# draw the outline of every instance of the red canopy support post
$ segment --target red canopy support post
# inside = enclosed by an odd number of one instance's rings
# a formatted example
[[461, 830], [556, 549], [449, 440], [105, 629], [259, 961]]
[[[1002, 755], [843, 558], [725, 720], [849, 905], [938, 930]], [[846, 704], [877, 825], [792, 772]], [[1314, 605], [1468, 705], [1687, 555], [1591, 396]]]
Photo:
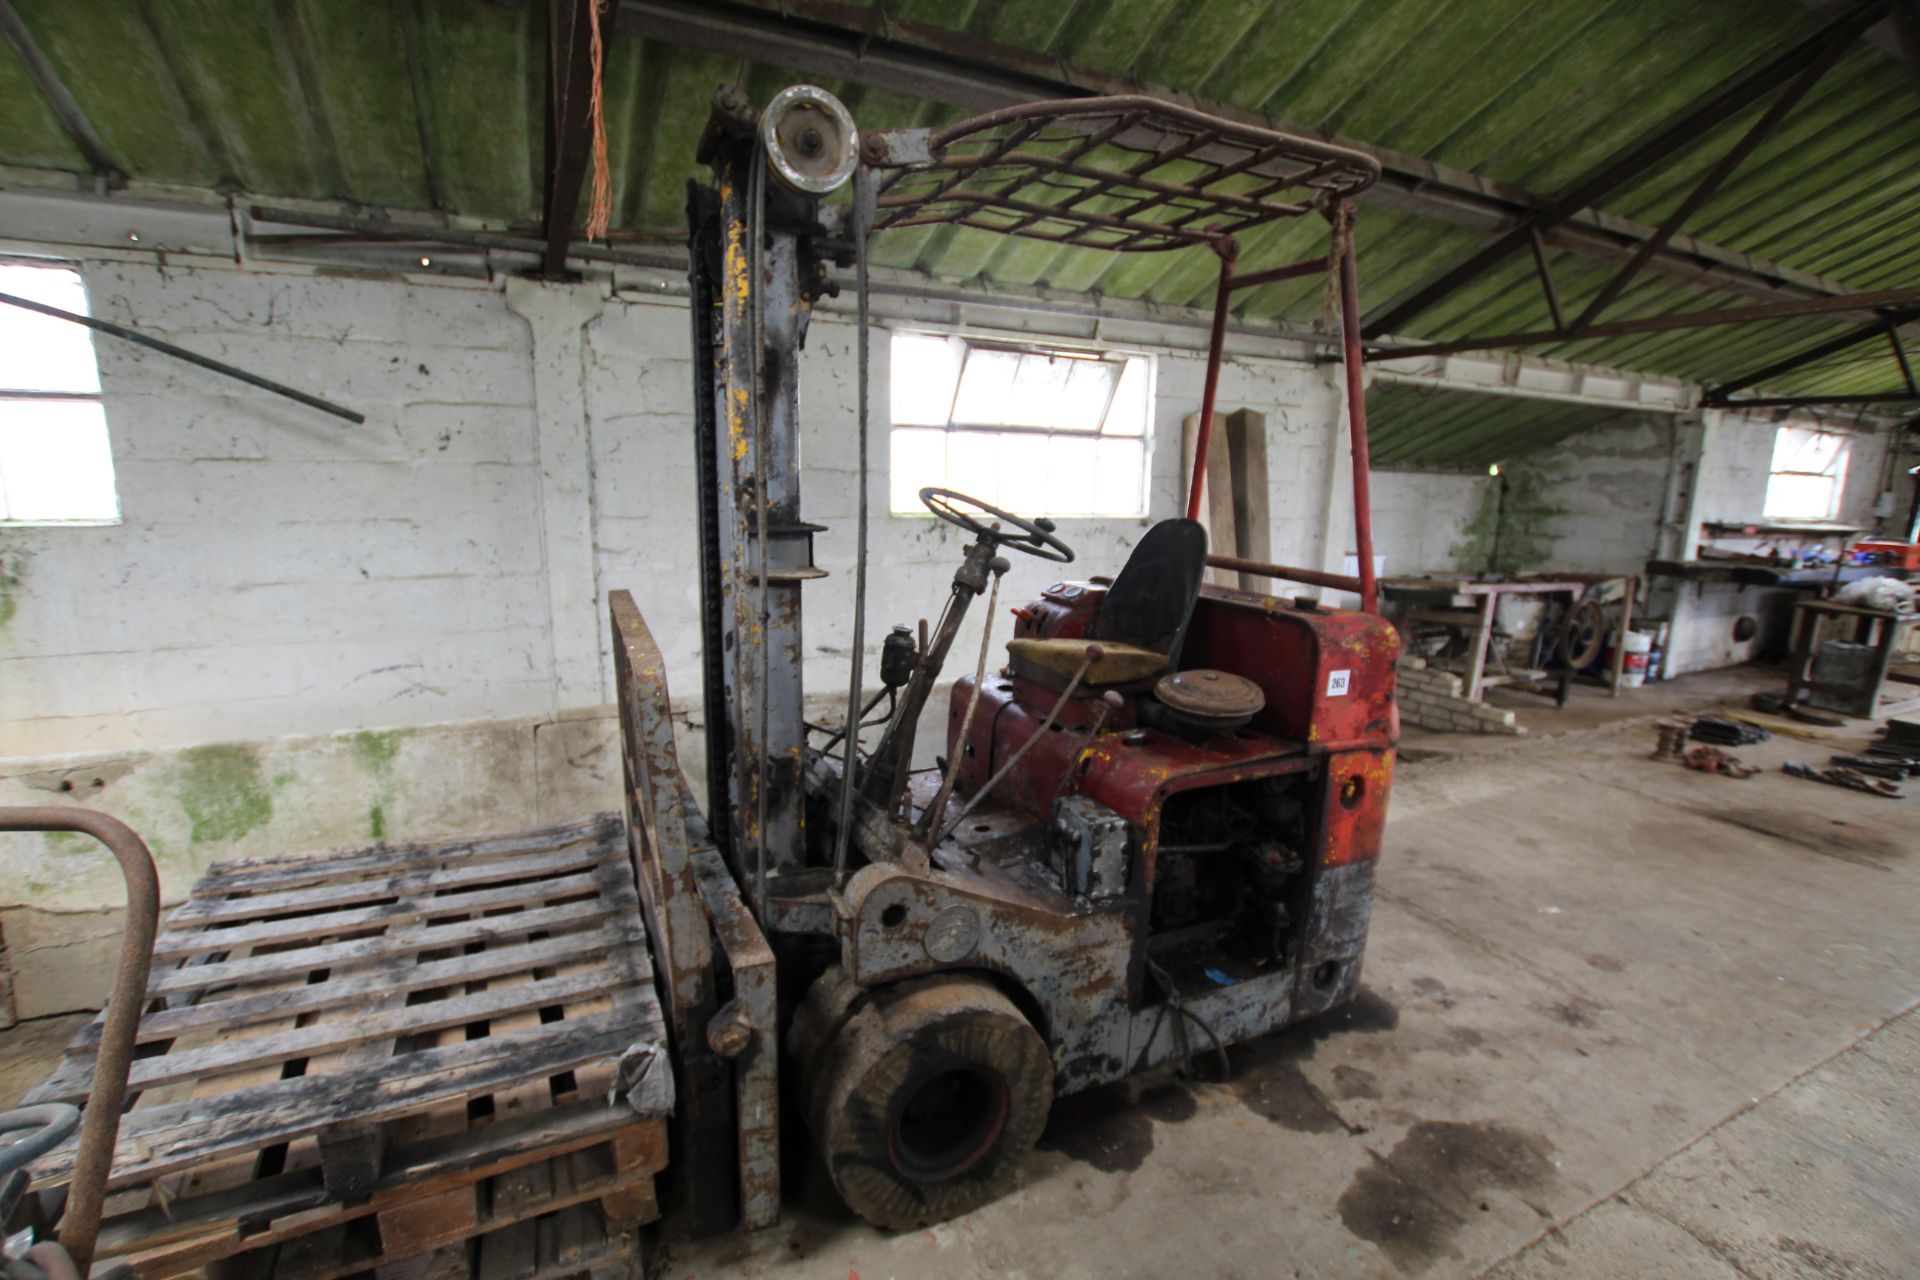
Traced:
[[1234, 253], [1222, 250], [1220, 274], [1212, 323], [1200, 421], [1197, 428], [1186, 519], [1199, 520], [1223, 353], [1226, 325], [1233, 286]]
[[1343, 346], [1343, 363], [1351, 441], [1354, 511], [1361, 604], [1363, 611], [1377, 612], [1377, 604], [1370, 503], [1370, 466], [1355, 255], [1352, 231], [1352, 205], [1343, 199], [1335, 212], [1334, 233], [1340, 239], [1338, 275]]

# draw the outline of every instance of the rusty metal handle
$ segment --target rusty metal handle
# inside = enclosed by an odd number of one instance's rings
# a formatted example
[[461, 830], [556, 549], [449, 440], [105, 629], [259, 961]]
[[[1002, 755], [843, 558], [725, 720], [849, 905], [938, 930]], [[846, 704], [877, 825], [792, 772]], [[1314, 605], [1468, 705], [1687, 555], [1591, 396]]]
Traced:
[[67, 831], [90, 835], [105, 844], [120, 864], [127, 888], [127, 921], [69, 1184], [68, 1203], [59, 1234], [60, 1243], [72, 1257], [78, 1275], [88, 1274], [97, 1238], [142, 1007], [145, 999], [160, 906], [158, 878], [150, 851], [140, 836], [120, 820], [94, 810], [62, 806], [0, 807], [0, 831]]
[[1266, 563], [1228, 555], [1210, 553], [1205, 557], [1208, 567], [1224, 570], [1358, 593], [1362, 587], [1361, 579], [1357, 576], [1334, 574], [1316, 570]]

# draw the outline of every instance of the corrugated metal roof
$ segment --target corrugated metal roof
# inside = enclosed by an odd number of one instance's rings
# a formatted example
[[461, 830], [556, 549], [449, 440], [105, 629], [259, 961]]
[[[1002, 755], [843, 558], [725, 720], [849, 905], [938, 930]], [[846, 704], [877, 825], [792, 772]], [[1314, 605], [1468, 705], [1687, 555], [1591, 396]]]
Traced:
[[1392, 468], [1483, 470], [1492, 464], [1502, 464], [1623, 415], [1622, 407], [1586, 404], [1509, 394], [1478, 393], [1385, 380], [1375, 382], [1367, 395], [1372, 460], [1376, 466]]
[[[889, 13], [1275, 115], [1300, 126], [1378, 144], [1549, 194], [1740, 71], [1808, 36], [1823, 19], [1794, 0], [1249, 0], [899, 0]], [[92, 0], [11, 0], [25, 26], [89, 120], [112, 164], [141, 181], [449, 212], [509, 225], [537, 225], [542, 200], [544, 7], [479, 0]], [[1786, 122], [1683, 229], [1691, 236], [1870, 290], [1920, 281], [1920, 96], [1898, 63], [1864, 43], [1847, 53]], [[616, 228], [673, 232], [713, 86], [735, 80], [761, 101], [799, 75], [619, 34], [609, 42], [605, 87]], [[1215, 263], [1203, 250], [1122, 258], [949, 229], [900, 231], [876, 244], [876, 260], [951, 280], [1045, 286], [1199, 306], [1210, 302]], [[1595, 339], [1533, 350], [1541, 355], [1703, 380], [1727, 379], [1859, 324], [1855, 317]], [[1485, 243], [1484, 233], [1370, 205], [1359, 219], [1362, 295], [1372, 308], [1427, 280]], [[1548, 327], [1549, 317], [1531, 260], [1522, 253], [1406, 325], [1412, 336], [1444, 338]], [[0, 163], [83, 172], [88, 167], [12, 50], [0, 50]], [[1668, 169], [1604, 200], [1607, 212], [1656, 223], [1758, 113], [1758, 107], [1724, 124]], [[1840, 393], [1888, 389], [1893, 365], [1877, 343], [1779, 380], [1772, 391]], [[832, 83], [865, 128], [934, 123], [964, 114], [935, 102]], [[1667, 277], [1642, 276], [1607, 319], [1727, 306], [1727, 295]], [[1311, 278], [1254, 290], [1236, 300], [1246, 317], [1312, 325], [1321, 319], [1321, 284]], [[1241, 258], [1249, 267], [1320, 251], [1325, 227], [1307, 219], [1248, 235]], [[1570, 311], [1579, 308], [1614, 268], [1580, 253], [1553, 251], [1549, 258]]]

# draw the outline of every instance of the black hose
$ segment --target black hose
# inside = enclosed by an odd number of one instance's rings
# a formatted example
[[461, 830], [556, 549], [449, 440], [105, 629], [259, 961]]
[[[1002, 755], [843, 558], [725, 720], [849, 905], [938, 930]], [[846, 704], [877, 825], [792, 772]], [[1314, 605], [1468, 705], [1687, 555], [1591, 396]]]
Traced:
[[[77, 1107], [64, 1103], [47, 1103], [8, 1110], [0, 1113], [0, 1135], [9, 1135], [0, 1138], [0, 1178], [25, 1167], [66, 1140], [78, 1127], [82, 1115]], [[22, 1133], [26, 1136], [9, 1136]]]

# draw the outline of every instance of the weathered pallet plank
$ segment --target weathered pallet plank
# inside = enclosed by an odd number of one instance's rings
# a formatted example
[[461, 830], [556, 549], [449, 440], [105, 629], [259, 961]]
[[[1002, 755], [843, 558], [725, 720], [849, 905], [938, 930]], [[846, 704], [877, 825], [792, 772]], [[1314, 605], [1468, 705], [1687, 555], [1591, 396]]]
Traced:
[[192, 1201], [145, 1208], [110, 1220], [103, 1228], [99, 1246], [103, 1255], [122, 1255], [136, 1246], [156, 1250], [192, 1248], [177, 1265], [197, 1266], [239, 1250], [311, 1230], [313, 1223], [370, 1214], [498, 1174], [526, 1161], [565, 1154], [603, 1141], [612, 1144], [618, 1169], [647, 1181], [666, 1166], [665, 1122], [584, 1101], [508, 1124], [466, 1130], [390, 1153], [380, 1179], [363, 1203], [348, 1205], [329, 1199], [314, 1168], [260, 1179], [246, 1188], [232, 1189]]
[[279, 914], [297, 914], [395, 898], [418, 892], [449, 892], [491, 884], [530, 879], [592, 867], [606, 855], [600, 842], [553, 851], [531, 853], [478, 865], [430, 865], [379, 878], [240, 897], [212, 896], [193, 899], [176, 908], [167, 918], [170, 928], [191, 923], [212, 923], [225, 920], [257, 920]]
[[[465, 1188], [481, 1207], [471, 1222], [444, 1220], [438, 1232], [430, 1215], [417, 1218], [414, 1231], [389, 1238], [384, 1228], [368, 1231], [364, 1216], [247, 1251], [251, 1256], [278, 1246], [279, 1253], [267, 1272], [276, 1280], [333, 1280], [362, 1271], [387, 1267], [474, 1240], [483, 1258], [487, 1243], [506, 1232], [494, 1272], [517, 1276], [562, 1274], [585, 1267], [612, 1247], [631, 1250], [635, 1242], [630, 1232], [608, 1222], [595, 1203], [620, 1181], [604, 1154], [591, 1150], [547, 1161], [546, 1195], [502, 1203], [492, 1178]], [[156, 1280], [188, 1274], [178, 1259], [148, 1259], [142, 1273]]]
[[398, 842], [357, 849], [274, 855], [223, 861], [208, 869], [196, 886], [211, 896], [260, 891], [262, 886], [297, 887], [300, 883], [319, 884], [336, 877], [359, 877], [370, 867], [420, 865], [435, 861], [459, 861], [473, 866], [497, 858], [556, 848], [573, 843], [617, 838], [621, 826], [619, 816], [611, 814], [533, 832], [428, 842]]
[[[538, 1073], [554, 1074], [618, 1055], [638, 1039], [661, 1040], [665, 1027], [657, 1013], [596, 1015], [408, 1055], [403, 1073], [380, 1078], [302, 1077], [131, 1113], [123, 1121], [110, 1185], [122, 1186], [228, 1152], [318, 1133], [327, 1115], [352, 1115], [385, 1120], [454, 1097], [488, 1091]], [[72, 1143], [50, 1153], [32, 1168], [36, 1186], [63, 1183], [71, 1173]]]
[[454, 948], [470, 942], [491, 942], [537, 930], [558, 930], [594, 924], [608, 915], [638, 910], [637, 898], [598, 898], [551, 907], [537, 908], [506, 915], [459, 921], [413, 933], [390, 934], [182, 968], [156, 974], [149, 982], [148, 995], [152, 998], [265, 979], [290, 972], [328, 970], [344, 965], [399, 958], [424, 950]]
[[[617, 918], [588, 931], [566, 934], [526, 945], [517, 951], [499, 950], [422, 963], [380, 973], [329, 977], [328, 981], [276, 991], [253, 991], [216, 1001], [150, 1012], [141, 1021], [139, 1042], [148, 1043], [170, 1040], [205, 1027], [271, 1020], [286, 1015], [331, 1010], [389, 989], [388, 983], [402, 983], [404, 991], [426, 990], [484, 978], [530, 966], [558, 964], [584, 956], [628, 954], [643, 982], [651, 977], [643, 929], [636, 920]], [[98, 1046], [101, 1025], [97, 1020], [81, 1028], [68, 1052], [91, 1051]]]
[[[539, 1222], [519, 1276], [630, 1270], [633, 1225], [658, 1217], [652, 1177], [666, 1162], [665, 1122], [608, 1102], [613, 1061], [632, 1042], [665, 1034], [618, 817], [525, 835], [249, 861], [212, 870], [163, 933], [132, 1079], [134, 1104], [122, 1123], [100, 1256], [126, 1261], [151, 1278], [331, 1280], [370, 1272], [377, 1280], [427, 1280], [478, 1259], [486, 1233]], [[99, 1020], [82, 1029], [37, 1097], [83, 1098], [99, 1043]], [[45, 1186], [69, 1176], [71, 1147], [43, 1158], [34, 1175]]]
[[[348, 1049], [367, 1041], [453, 1027], [594, 996], [630, 983], [630, 975], [617, 966], [599, 965], [578, 972], [517, 987], [498, 987], [441, 1001], [390, 1007], [263, 1035], [226, 1040], [197, 1049], [178, 1050], [133, 1062], [129, 1078], [130, 1088], [147, 1089], [188, 1080], [208, 1080], [262, 1065]], [[92, 1058], [64, 1060], [58, 1072], [34, 1091], [38, 1100], [79, 1102], [85, 1098], [92, 1081]]]
[[259, 922], [207, 928], [203, 920], [186, 929], [169, 929], [156, 940], [155, 959], [165, 959], [305, 941], [316, 938], [387, 928], [422, 918], [442, 917], [594, 893], [599, 884], [592, 870], [457, 895], [396, 900], [375, 905], [280, 917]]

